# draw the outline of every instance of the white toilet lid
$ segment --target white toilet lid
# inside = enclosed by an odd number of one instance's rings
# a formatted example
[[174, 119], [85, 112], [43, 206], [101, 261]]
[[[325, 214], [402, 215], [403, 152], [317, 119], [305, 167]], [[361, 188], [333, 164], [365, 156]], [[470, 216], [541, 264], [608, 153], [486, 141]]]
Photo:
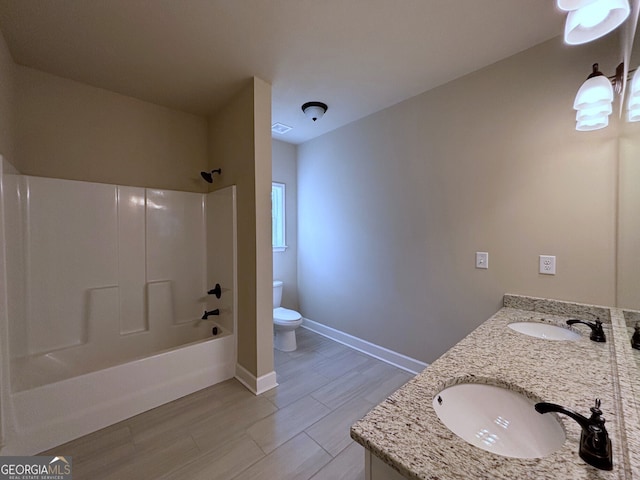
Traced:
[[282, 322], [294, 322], [300, 320], [301, 316], [299, 312], [281, 307], [273, 309], [273, 317], [275, 321]]

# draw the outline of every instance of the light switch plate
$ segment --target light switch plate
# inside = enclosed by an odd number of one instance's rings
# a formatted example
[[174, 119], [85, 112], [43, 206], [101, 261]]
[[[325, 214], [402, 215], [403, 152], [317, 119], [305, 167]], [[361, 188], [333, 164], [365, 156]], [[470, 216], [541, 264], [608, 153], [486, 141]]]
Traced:
[[548, 255], [539, 255], [539, 274], [554, 275], [556, 274], [556, 257]]
[[488, 253], [486, 252], [476, 252], [476, 268], [484, 269], [488, 269]]

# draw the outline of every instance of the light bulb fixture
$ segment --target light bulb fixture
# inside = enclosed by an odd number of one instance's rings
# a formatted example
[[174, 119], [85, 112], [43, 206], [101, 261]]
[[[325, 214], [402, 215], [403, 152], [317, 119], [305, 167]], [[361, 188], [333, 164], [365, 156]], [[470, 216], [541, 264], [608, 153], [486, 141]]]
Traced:
[[629, 0], [557, 0], [557, 5], [559, 9], [569, 12], [565, 24], [564, 39], [567, 44], [575, 45], [589, 42], [608, 34], [622, 24], [630, 14]]
[[585, 108], [577, 111], [576, 116], [576, 121], [580, 121], [602, 116], [607, 116], [611, 115], [613, 110], [611, 103], [607, 104], [599, 105], [592, 107]]
[[636, 122], [640, 121], [640, 107], [633, 109], [629, 109], [628, 114], [628, 121], [631, 122]]
[[627, 116], [629, 122], [636, 122], [640, 121], [640, 74], [638, 74], [639, 69], [637, 69], [633, 75], [632, 79], [629, 84], [629, 96], [627, 109], [628, 111], [628, 118]]
[[575, 98], [573, 109], [580, 110], [587, 108], [591, 108], [612, 103], [614, 98], [613, 86], [611, 82], [603, 73], [599, 71], [599, 65], [596, 63], [592, 65], [593, 71], [587, 78], [578, 91]]
[[[609, 116], [612, 112], [612, 103], [614, 99], [614, 89], [610, 80], [600, 71], [597, 63], [592, 65], [592, 72], [578, 90], [574, 102], [574, 109], [577, 110], [576, 117], [576, 130], [581, 131], [591, 131], [607, 127], [608, 126]], [[619, 66], [616, 71], [615, 83], [617, 88], [621, 83], [616, 76], [624, 69]]]
[[603, 115], [603, 116], [588, 118], [590, 119], [581, 120], [576, 123], [576, 131], [591, 131], [601, 129], [607, 127], [609, 122], [608, 115]]
[[591, 3], [593, 3], [598, 0], [557, 0], [557, 4], [558, 8], [564, 11], [572, 11], [585, 6]]
[[326, 104], [321, 102], [315, 101], [304, 103], [301, 108], [304, 113], [307, 117], [312, 119], [314, 122], [323, 117], [328, 108]]

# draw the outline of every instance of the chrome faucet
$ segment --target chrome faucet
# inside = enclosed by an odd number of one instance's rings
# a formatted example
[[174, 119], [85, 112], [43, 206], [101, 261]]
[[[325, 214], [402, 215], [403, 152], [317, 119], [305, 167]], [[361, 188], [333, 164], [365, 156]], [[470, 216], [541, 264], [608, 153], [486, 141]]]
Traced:
[[543, 402], [535, 405], [535, 410], [542, 414], [550, 412], [555, 412], [564, 414], [575, 420], [582, 428], [580, 443], [579, 456], [587, 463], [599, 469], [606, 470], [612, 470], [613, 467], [611, 442], [605, 427], [605, 419], [601, 416], [602, 412], [600, 408], [601, 403], [600, 399], [595, 399], [595, 406], [590, 409], [591, 413], [591, 417], [587, 418], [565, 407], [555, 404]]
[[567, 325], [572, 325], [578, 323], [583, 324], [589, 326], [592, 330], [590, 337], [591, 340], [597, 342], [606, 342], [606, 337], [602, 327], [602, 322], [598, 319], [594, 322], [590, 322], [577, 319], [571, 319], [566, 321]]

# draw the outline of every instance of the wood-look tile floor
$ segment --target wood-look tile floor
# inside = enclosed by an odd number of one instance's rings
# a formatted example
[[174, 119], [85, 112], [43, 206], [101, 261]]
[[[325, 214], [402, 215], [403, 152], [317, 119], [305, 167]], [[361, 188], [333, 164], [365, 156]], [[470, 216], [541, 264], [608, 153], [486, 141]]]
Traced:
[[260, 479], [269, 480], [349, 480], [364, 479], [364, 450], [349, 438], [349, 426], [412, 377], [410, 374], [302, 328], [297, 329], [298, 348], [294, 353], [274, 352], [278, 387], [256, 397], [233, 378], [52, 449], [41, 454], [73, 456], [73, 480], [91, 479], [234, 480]]

